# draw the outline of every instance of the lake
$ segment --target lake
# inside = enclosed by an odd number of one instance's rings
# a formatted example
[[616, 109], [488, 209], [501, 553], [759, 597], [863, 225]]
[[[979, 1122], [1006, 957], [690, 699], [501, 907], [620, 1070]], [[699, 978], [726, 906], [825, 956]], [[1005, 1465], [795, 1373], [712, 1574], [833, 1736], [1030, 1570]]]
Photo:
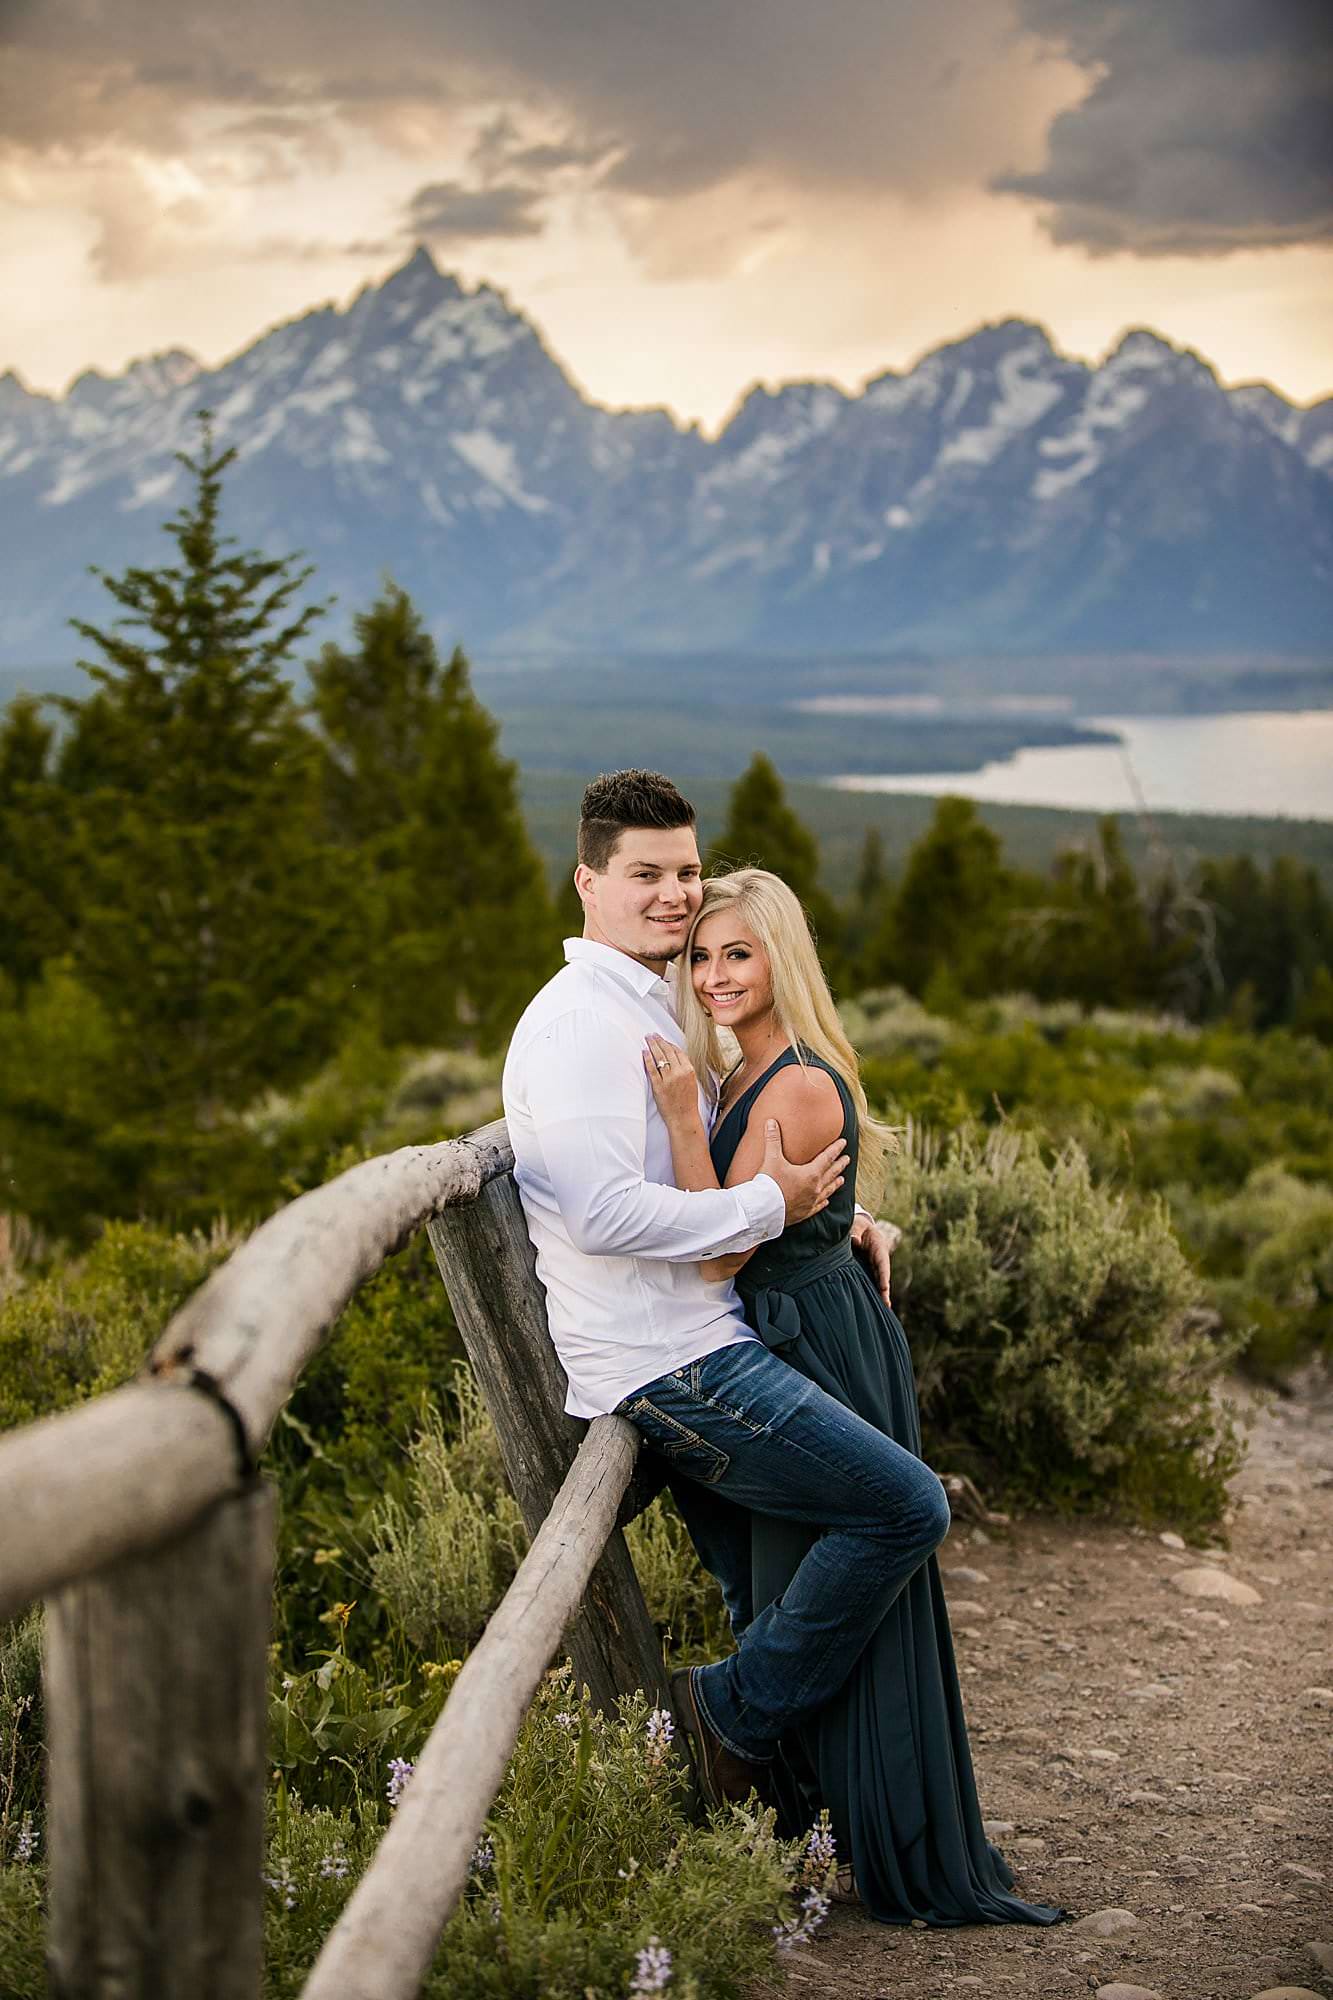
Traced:
[[1129, 813], [1140, 809], [1333, 820], [1333, 709], [1178, 716], [1080, 717], [1081, 722], [1116, 733], [1118, 743], [1021, 749], [1014, 757], [970, 772], [899, 776], [849, 775], [828, 781], [841, 789], [925, 794], [952, 793], [982, 801]]

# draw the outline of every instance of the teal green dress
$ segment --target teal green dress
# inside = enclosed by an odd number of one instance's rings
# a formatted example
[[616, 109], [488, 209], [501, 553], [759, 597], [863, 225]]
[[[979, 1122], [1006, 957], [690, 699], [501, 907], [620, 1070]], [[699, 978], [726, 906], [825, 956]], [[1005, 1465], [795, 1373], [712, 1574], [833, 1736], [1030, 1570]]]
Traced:
[[[1013, 1877], [1003, 1857], [983, 1833], [946, 1607], [936, 1558], [932, 1554], [892, 1604], [839, 1695], [810, 1722], [783, 1739], [773, 1772], [782, 1831], [794, 1836], [810, 1826], [821, 1805], [828, 1807], [840, 1864], [851, 1863], [863, 1905], [879, 1920], [896, 1924], [1055, 1923], [1068, 1914], [1060, 1908], [1029, 1904], [1012, 1894]], [[809, 1058], [833, 1077], [842, 1100], [850, 1166], [843, 1185], [825, 1210], [758, 1248], [736, 1280], [748, 1322], [785, 1361], [918, 1457], [921, 1451], [919, 1415], [911, 1358], [903, 1329], [851, 1248], [858, 1121], [847, 1087], [827, 1063]], [[781, 1595], [813, 1538], [813, 1530], [757, 1514], [751, 1531], [755, 1613]], [[738, 1098], [715, 1127], [710, 1149], [719, 1180], [724, 1182], [757, 1096], [776, 1071], [799, 1060], [789, 1048]]]

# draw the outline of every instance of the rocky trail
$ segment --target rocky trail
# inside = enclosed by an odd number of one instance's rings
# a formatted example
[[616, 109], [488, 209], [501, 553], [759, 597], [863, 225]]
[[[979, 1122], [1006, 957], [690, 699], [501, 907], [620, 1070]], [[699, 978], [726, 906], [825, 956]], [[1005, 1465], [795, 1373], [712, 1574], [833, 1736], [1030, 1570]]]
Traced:
[[1026, 1897], [1071, 1908], [1075, 1920], [1046, 1930], [1001, 1926], [950, 1931], [883, 1927], [853, 1909], [837, 1908], [814, 1943], [791, 1954], [789, 2000], [944, 2000], [1003, 1995], [1005, 2000], [1244, 2000], [1333, 1995], [1333, 1379], [1310, 1373], [1282, 1400], [1234, 1384], [1250, 1448], [1235, 1482], [1226, 1549], [1190, 1547], [1177, 1535], [1031, 1517], [1002, 1533], [956, 1525], [942, 1552], [983, 1812]]

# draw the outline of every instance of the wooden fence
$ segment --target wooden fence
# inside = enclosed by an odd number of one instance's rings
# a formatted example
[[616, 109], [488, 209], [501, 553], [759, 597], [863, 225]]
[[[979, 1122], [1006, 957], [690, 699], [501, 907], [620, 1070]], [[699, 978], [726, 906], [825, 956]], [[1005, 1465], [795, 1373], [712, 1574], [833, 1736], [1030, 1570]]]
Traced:
[[669, 1705], [661, 1653], [618, 1523], [633, 1514], [637, 1433], [622, 1418], [601, 1417], [586, 1428], [563, 1416], [564, 1380], [549, 1339], [502, 1120], [461, 1140], [401, 1151], [362, 1164], [275, 1214], [217, 1271], [172, 1320], [135, 1383], [0, 1439], [0, 1620], [45, 1599], [44, 1694], [48, 1734], [49, 1977], [55, 2000], [257, 2000], [261, 1977], [268, 1647], [276, 1507], [257, 1465], [277, 1414], [349, 1297], [423, 1224], [427, 1227], [467, 1352], [497, 1427], [507, 1473], [533, 1541], [516, 1577], [458, 1678], [374, 1858], [325, 1943], [304, 1990], [307, 2000], [405, 2000], [418, 1992], [443, 1926], [463, 1894], [473, 1847], [544, 1669], [565, 1633], [576, 1672], [601, 1707], [635, 1687]]

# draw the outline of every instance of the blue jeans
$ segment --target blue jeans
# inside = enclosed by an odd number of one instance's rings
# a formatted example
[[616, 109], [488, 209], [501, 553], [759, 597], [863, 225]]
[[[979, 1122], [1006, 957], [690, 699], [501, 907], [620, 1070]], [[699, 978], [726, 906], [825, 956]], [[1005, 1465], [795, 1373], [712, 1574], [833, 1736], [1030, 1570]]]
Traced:
[[[740, 1646], [735, 1655], [694, 1671], [693, 1691], [706, 1720], [730, 1751], [752, 1762], [768, 1762], [781, 1734], [822, 1707], [841, 1687], [867, 1641], [908, 1579], [945, 1538], [950, 1524], [949, 1502], [939, 1479], [921, 1460], [860, 1418], [755, 1340], [725, 1348], [646, 1385], [617, 1406], [673, 1468], [672, 1485], [701, 1558], [720, 1580]], [[782, 1596], [753, 1615], [749, 1578], [750, 1511], [804, 1524], [819, 1531]]]

